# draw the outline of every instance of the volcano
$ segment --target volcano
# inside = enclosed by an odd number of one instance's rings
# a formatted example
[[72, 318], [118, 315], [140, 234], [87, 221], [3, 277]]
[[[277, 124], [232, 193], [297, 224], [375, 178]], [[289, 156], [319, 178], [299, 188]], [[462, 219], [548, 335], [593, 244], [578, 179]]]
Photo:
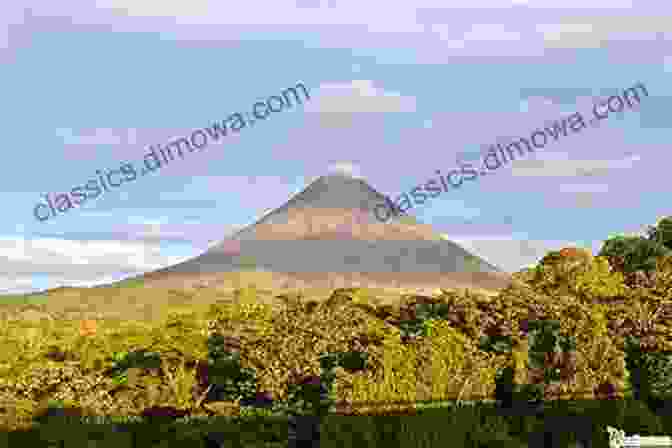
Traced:
[[280, 207], [267, 214], [257, 221], [211, 247], [201, 255], [177, 264], [143, 275], [144, 279], [151, 282], [175, 282], [185, 286], [193, 283], [208, 284], [217, 283], [217, 277], [229, 273], [252, 271], [269, 273], [282, 282], [314, 286], [338, 286], [403, 287], [450, 287], [476, 284], [484, 289], [506, 287], [508, 275], [486, 261], [472, 254], [454, 242], [442, 238], [428, 225], [419, 223], [412, 217], [395, 210], [396, 216], [384, 224], [377, 220], [373, 212], [375, 206], [381, 204], [392, 205], [390, 201], [362, 179], [339, 173], [319, 177]]

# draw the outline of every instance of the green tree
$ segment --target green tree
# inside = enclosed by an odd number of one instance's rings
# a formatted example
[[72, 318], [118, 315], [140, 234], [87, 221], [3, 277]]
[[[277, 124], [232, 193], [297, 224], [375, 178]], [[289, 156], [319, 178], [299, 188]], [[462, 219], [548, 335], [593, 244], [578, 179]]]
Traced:
[[656, 268], [656, 262], [658, 257], [672, 254], [672, 251], [656, 240], [639, 236], [616, 236], [605, 241], [598, 255], [620, 260], [622, 270], [627, 273], [631, 273], [637, 271], [654, 271]]
[[672, 250], [672, 216], [668, 216], [659, 220], [656, 226], [650, 226], [647, 230], [647, 235], [648, 239], [656, 242], [666, 247], [667, 249]]

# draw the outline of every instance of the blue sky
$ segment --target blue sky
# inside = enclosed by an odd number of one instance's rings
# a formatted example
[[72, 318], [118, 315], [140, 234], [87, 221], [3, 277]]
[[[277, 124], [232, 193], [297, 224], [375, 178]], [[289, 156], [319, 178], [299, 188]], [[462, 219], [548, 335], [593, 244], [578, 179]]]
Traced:
[[[508, 138], [525, 137], [549, 122], [577, 112], [590, 119], [593, 105], [641, 82], [649, 93], [637, 108], [626, 109], [483, 177], [414, 208], [412, 212], [422, 221], [506, 270], [513, 271], [537, 260], [548, 250], [575, 243], [597, 251], [607, 235], [636, 232], [672, 211], [669, 179], [670, 153], [671, 7], [649, 2], [419, 0], [414, 2], [294, 1], [244, 2], [237, 6], [204, 0], [170, 4], [139, 0], [70, 1], [51, 4], [31, 0], [0, 8], [0, 52], [4, 146], [0, 195], [4, 206], [0, 225], [1, 257], [0, 292], [22, 292], [64, 285], [91, 285], [163, 267], [199, 254], [211, 244], [280, 205], [315, 178], [345, 165], [362, 176], [377, 190], [394, 197], [435, 176], [435, 171], [449, 172], [461, 160], [477, 160], [490, 145]], [[149, 146], [185, 136], [299, 83], [308, 87], [312, 99], [209, 146], [41, 223], [33, 217], [33, 208], [46, 193], [63, 192], [127, 161], [139, 166]]]

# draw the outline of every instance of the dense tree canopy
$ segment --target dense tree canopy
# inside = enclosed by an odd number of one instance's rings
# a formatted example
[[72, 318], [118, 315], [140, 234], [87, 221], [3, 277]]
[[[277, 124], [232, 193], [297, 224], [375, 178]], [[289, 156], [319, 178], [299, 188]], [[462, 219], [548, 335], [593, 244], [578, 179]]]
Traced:
[[672, 250], [672, 216], [668, 216], [663, 218], [659, 220], [656, 226], [649, 227], [647, 232], [649, 240], [655, 241], [661, 244], [667, 248], [667, 249]]
[[605, 241], [598, 255], [613, 258], [617, 258], [621, 260], [623, 271], [628, 273], [638, 271], [655, 271], [657, 258], [663, 256], [672, 254], [670, 250], [655, 240], [639, 236], [616, 236]]

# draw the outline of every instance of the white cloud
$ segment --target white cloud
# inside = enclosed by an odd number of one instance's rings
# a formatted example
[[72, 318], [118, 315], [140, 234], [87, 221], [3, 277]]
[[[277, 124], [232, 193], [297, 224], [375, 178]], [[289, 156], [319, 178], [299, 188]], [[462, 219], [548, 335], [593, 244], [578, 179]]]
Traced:
[[371, 80], [354, 80], [348, 83], [331, 83], [321, 84], [314, 97], [304, 108], [305, 112], [318, 114], [320, 125], [326, 128], [348, 128], [357, 122], [357, 114], [366, 113], [415, 112], [416, 108], [415, 97], [406, 97], [397, 92], [390, 92], [374, 86]]
[[213, 11], [212, 4], [209, 0], [192, 0], [187, 3], [175, 2], [163, 2], [152, 0], [141, 0], [137, 1], [121, 0], [96, 0], [96, 8], [109, 8], [121, 12], [125, 15], [139, 17], [147, 16], [154, 17], [176, 17], [180, 16], [185, 17], [193, 17], [204, 16]]
[[536, 30], [542, 33], [546, 44], [549, 47], [573, 46], [580, 45], [584, 47], [597, 47], [601, 46], [603, 36], [595, 35], [595, 27], [589, 23], [568, 23], [566, 24], [537, 24]]
[[563, 193], [608, 193], [609, 189], [607, 184], [559, 184], [559, 191]]
[[[33, 277], [31, 276], [10, 276], [0, 275], [0, 294], [4, 295], [9, 294], [21, 294], [28, 292], [44, 289], [37, 285]], [[0, 303], [2, 299], [0, 295]]]
[[577, 193], [574, 197], [574, 203], [577, 208], [583, 208], [590, 209], [595, 206], [595, 199], [594, 194], [590, 193]]
[[577, 208], [593, 208], [596, 200], [595, 194], [604, 193], [609, 193], [609, 186], [606, 184], [560, 184], [558, 188], [559, 192], [573, 195], [573, 199]]
[[177, 263], [186, 258], [182, 256], [171, 256], [162, 254], [160, 245], [137, 241], [117, 241], [87, 240], [77, 241], [54, 238], [40, 238], [29, 240], [17, 237], [1, 237], [0, 242], [0, 250], [4, 277], [0, 279], [0, 291], [10, 292], [27, 291], [34, 289], [31, 285], [36, 281], [33, 275], [47, 276], [49, 289], [60, 285], [83, 284], [97, 284], [120, 272], [146, 272]]
[[354, 80], [349, 83], [329, 83], [321, 84], [314, 100], [307, 104], [305, 108], [307, 112], [328, 113], [373, 113], [396, 112], [415, 112], [416, 108], [415, 97], [403, 97], [399, 92], [391, 92], [375, 87], [371, 80]]
[[[600, 241], [592, 242], [591, 247], [587, 247], [583, 244], [575, 241], [551, 240], [530, 240], [521, 235], [508, 235], [462, 237], [458, 239], [452, 239], [466, 249], [507, 272], [516, 272], [530, 265], [536, 264], [540, 259], [550, 251], [569, 246], [578, 247], [585, 247], [596, 253], [601, 243]], [[444, 237], [451, 240], [448, 235]]]
[[542, 33], [546, 46], [556, 48], [596, 48], [602, 46], [606, 41], [625, 40], [655, 40], [657, 33], [669, 33], [672, 29], [670, 16], [662, 15], [645, 15], [633, 13], [628, 15], [607, 15], [571, 18], [563, 18], [560, 23], [541, 23], [536, 26], [536, 30]]
[[[409, 25], [418, 24], [414, 13], [418, 10], [427, 8], [448, 10], [468, 8], [501, 9], [509, 8], [514, 4], [524, 3], [531, 9], [558, 8], [558, 1], [528, 0], [524, 2], [520, 0], [454, 0], [450, 2], [443, 0], [419, 0], [412, 2], [391, 2], [383, 0], [371, 0], [365, 3], [355, 0], [341, 0], [337, 2], [324, 2], [308, 7], [297, 5], [296, 0], [280, 0], [267, 4], [252, 1], [240, 4], [235, 9], [221, 3], [204, 0], [197, 0], [186, 3], [151, 0], [96, 0], [96, 8], [114, 10], [126, 16], [145, 17], [179, 17], [182, 23], [253, 24], [268, 25], [277, 24], [296, 25], [339, 24], [367, 24], [378, 30], [391, 29], [392, 25], [397, 29], [404, 25], [409, 29], [414, 29]], [[565, 8], [596, 8], [584, 0], [564, 0], [561, 6]], [[611, 0], [608, 9], [633, 8], [632, 2], [628, 0]]]
[[57, 128], [56, 132], [59, 137], [63, 138], [64, 143], [70, 145], [118, 145], [127, 144], [132, 145], [137, 143], [137, 130], [133, 128], [118, 130], [110, 128], [95, 128], [86, 132], [80, 132], [78, 135], [72, 128]]
[[336, 162], [328, 167], [328, 171], [331, 173], [340, 174], [344, 174], [350, 176], [354, 178], [363, 178], [359, 166], [351, 162]]
[[504, 24], [496, 23], [479, 23], [477, 24], [473, 24], [470, 30], [464, 34], [462, 40], [466, 42], [471, 41], [519, 41], [522, 37], [521, 33], [506, 30]]
[[641, 160], [640, 156], [636, 155], [621, 159], [613, 160], [596, 160], [562, 159], [559, 157], [549, 157], [548, 153], [539, 154], [535, 159], [517, 160], [512, 166], [512, 175], [518, 177], [585, 177], [605, 175], [615, 170], [629, 169], [633, 168], [636, 162]]

